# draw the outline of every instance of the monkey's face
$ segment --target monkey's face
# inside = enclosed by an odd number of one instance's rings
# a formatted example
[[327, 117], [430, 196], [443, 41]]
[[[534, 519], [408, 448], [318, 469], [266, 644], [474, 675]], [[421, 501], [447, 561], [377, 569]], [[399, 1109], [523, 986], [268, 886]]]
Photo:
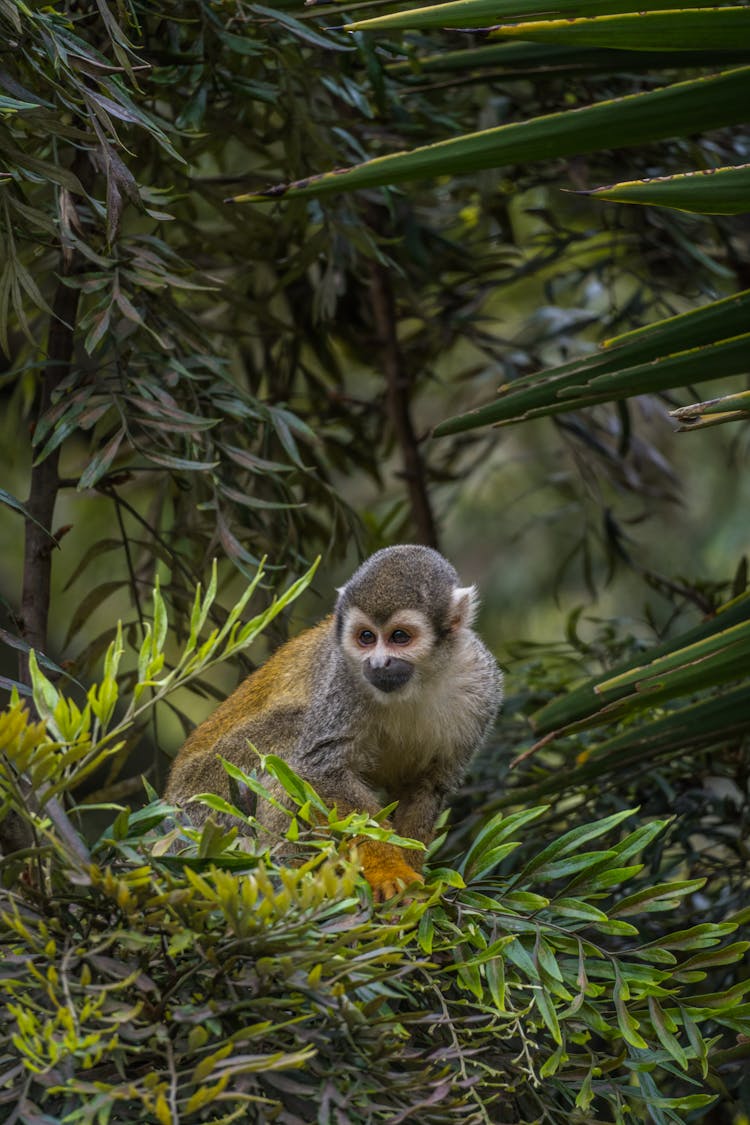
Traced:
[[376, 622], [358, 608], [352, 607], [346, 612], [342, 633], [342, 647], [347, 658], [360, 672], [365, 682], [373, 689], [377, 698], [395, 693], [410, 695], [409, 685], [413, 685], [415, 669], [433, 651], [436, 639], [431, 625], [421, 612], [413, 610], [394, 613], [384, 622]]

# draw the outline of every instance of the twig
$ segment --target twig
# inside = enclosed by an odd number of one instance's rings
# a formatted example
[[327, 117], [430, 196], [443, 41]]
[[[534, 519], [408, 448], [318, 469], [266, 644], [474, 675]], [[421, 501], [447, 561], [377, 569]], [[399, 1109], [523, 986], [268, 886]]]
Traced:
[[382, 351], [384, 371], [387, 385], [387, 407], [396, 440], [400, 449], [412, 516], [418, 541], [432, 547], [438, 547], [438, 536], [427, 488], [425, 469], [411, 415], [410, 406], [411, 379], [406, 370], [396, 331], [397, 318], [392, 286], [386, 270], [380, 263], [372, 262], [370, 266], [373, 315]]
[[549, 733], [530, 747], [515, 757], [511, 762], [509, 768], [513, 769], [517, 766], [536, 753], [551, 741], [558, 737], [561, 732], [558, 729]]

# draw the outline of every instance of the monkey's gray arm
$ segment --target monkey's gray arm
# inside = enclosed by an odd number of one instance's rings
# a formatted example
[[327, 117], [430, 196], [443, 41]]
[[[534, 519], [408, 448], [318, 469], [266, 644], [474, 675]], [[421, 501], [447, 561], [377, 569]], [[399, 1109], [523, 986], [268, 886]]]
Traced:
[[437, 784], [431, 779], [422, 779], [413, 786], [403, 791], [399, 796], [399, 804], [393, 816], [394, 826], [399, 835], [419, 840], [426, 844], [431, 840], [435, 822], [442, 809], [449, 790], [447, 786]]
[[332, 736], [318, 739], [306, 746], [298, 747], [290, 762], [294, 769], [313, 786], [326, 803], [336, 806], [341, 816], [353, 811], [362, 811], [373, 817], [382, 807], [382, 802], [375, 791], [369, 787], [348, 763], [352, 740], [345, 736]]

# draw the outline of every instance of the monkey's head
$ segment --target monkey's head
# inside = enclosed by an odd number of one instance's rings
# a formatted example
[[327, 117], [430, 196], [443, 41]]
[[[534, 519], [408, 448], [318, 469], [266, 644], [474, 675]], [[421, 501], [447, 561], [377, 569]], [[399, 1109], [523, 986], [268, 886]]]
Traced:
[[379, 550], [362, 564], [347, 583], [340, 588], [335, 613], [336, 638], [345, 657], [371, 687], [376, 698], [384, 699], [392, 693], [411, 695], [410, 688], [427, 676], [438, 672], [448, 664], [464, 630], [470, 627], [477, 607], [475, 587], [461, 587], [454, 567], [435, 550], [423, 546], [403, 545]]

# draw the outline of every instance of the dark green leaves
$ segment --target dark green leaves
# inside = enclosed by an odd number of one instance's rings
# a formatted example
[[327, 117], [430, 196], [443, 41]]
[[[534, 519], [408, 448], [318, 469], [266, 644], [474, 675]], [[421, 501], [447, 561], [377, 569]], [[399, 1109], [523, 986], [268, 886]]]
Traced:
[[[136, 813], [121, 807], [84, 862], [26, 802], [14, 779], [30, 768], [61, 796], [149, 704], [130, 703], [125, 718], [107, 734], [90, 720], [112, 693], [124, 647], [119, 633], [83, 714], [35, 668], [35, 695], [53, 739], [15, 704], [0, 719], [2, 801], [45, 835], [34, 861], [45, 878], [29, 897], [15, 893], [4, 912], [4, 978], [8, 1095], [18, 1096], [15, 1074], [48, 1115], [58, 1112], [58, 1090], [40, 1078], [60, 1057], [60, 1042], [42, 1033], [60, 1010], [80, 1012], [86, 1029], [65, 1026], [65, 1114], [83, 1125], [90, 1105], [174, 1121], [166, 1096], [188, 1120], [221, 1093], [225, 1111], [245, 1111], [249, 1094], [276, 1110], [325, 1097], [333, 1067], [349, 1121], [359, 1125], [411, 1111], [417, 1097], [458, 1119], [478, 1103], [490, 1111], [499, 1089], [525, 1105], [529, 1073], [497, 1056], [498, 1033], [509, 1056], [551, 1080], [545, 1103], [560, 1108], [595, 1097], [609, 1107], [635, 1097], [648, 1106], [690, 1107], [704, 1094], [665, 1097], [674, 1064], [689, 1072], [696, 1057], [707, 1066], [714, 1041], [704, 1041], [701, 1026], [748, 1030], [750, 1015], [739, 1005], [742, 989], [696, 995], [692, 986], [714, 967], [735, 964], [749, 943], [727, 941], [737, 922], [700, 924], [649, 940], [640, 934], [654, 911], [676, 911], [704, 880], [642, 881], [625, 896], [620, 885], [640, 872], [640, 865], [622, 866], [664, 831], [664, 822], [643, 823], [620, 835], [633, 810], [622, 810], [550, 838], [538, 825], [544, 807], [494, 816], [481, 828], [462, 865], [470, 886], [455, 871], [433, 872], [422, 895], [383, 911], [374, 909], [347, 851], [363, 832], [385, 839], [389, 831], [358, 812], [336, 818], [286, 762], [270, 756], [261, 763], [299, 811], [290, 821], [288, 843], [297, 849], [298, 866], [280, 865], [249, 815], [215, 794], [201, 798], [217, 813], [235, 817], [252, 832], [245, 840], [209, 819], [200, 831], [174, 824], [175, 810], [156, 798]], [[168, 638], [163, 600], [155, 592], [153, 628], [140, 653], [142, 685], [172, 691], [223, 650], [245, 643], [255, 626], [237, 627], [242, 606], [236, 606], [226, 627], [195, 648], [217, 590], [215, 584], [196, 593], [188, 642], [175, 674], [164, 678], [158, 661]], [[227, 769], [264, 801], [266, 786], [228, 763]], [[625, 1046], [651, 1053], [646, 1071], [628, 1064]], [[66, 886], [63, 915], [53, 887]], [[512, 850], [521, 847], [526, 860], [512, 867]], [[170, 1034], [167, 1056], [161, 1040], [166, 1019]], [[403, 1052], [403, 1026], [409, 1030], [409, 1052]], [[506, 875], [489, 875], [500, 860]], [[299, 826], [312, 829], [307, 843]]]
[[604, 15], [589, 19], [540, 20], [496, 27], [492, 32], [493, 37], [514, 38], [536, 42], [589, 47], [603, 47], [634, 51], [733, 50], [738, 49], [750, 52], [750, 23], [746, 7], [709, 8], [692, 10], [681, 7], [668, 11], [641, 11], [616, 15]]
[[750, 335], [745, 331], [750, 310], [750, 290], [696, 310], [659, 322], [612, 340], [598, 353], [520, 379], [501, 388], [499, 397], [492, 403], [441, 423], [436, 427], [435, 434], [441, 436], [473, 429], [487, 424], [509, 424], [535, 417], [560, 413], [616, 398], [683, 385], [690, 380], [709, 379], [750, 370]]
[[693, 132], [746, 121], [750, 116], [750, 68], [743, 67], [711, 76], [679, 82], [655, 90], [576, 108], [575, 112], [564, 111], [463, 136], [405, 152], [383, 156], [351, 168], [319, 174], [280, 187], [234, 197], [235, 204], [281, 196], [310, 196], [384, 185], [442, 175], [461, 175], [487, 168], [588, 152], [604, 147], [625, 147], [681, 135], [688, 119]]

